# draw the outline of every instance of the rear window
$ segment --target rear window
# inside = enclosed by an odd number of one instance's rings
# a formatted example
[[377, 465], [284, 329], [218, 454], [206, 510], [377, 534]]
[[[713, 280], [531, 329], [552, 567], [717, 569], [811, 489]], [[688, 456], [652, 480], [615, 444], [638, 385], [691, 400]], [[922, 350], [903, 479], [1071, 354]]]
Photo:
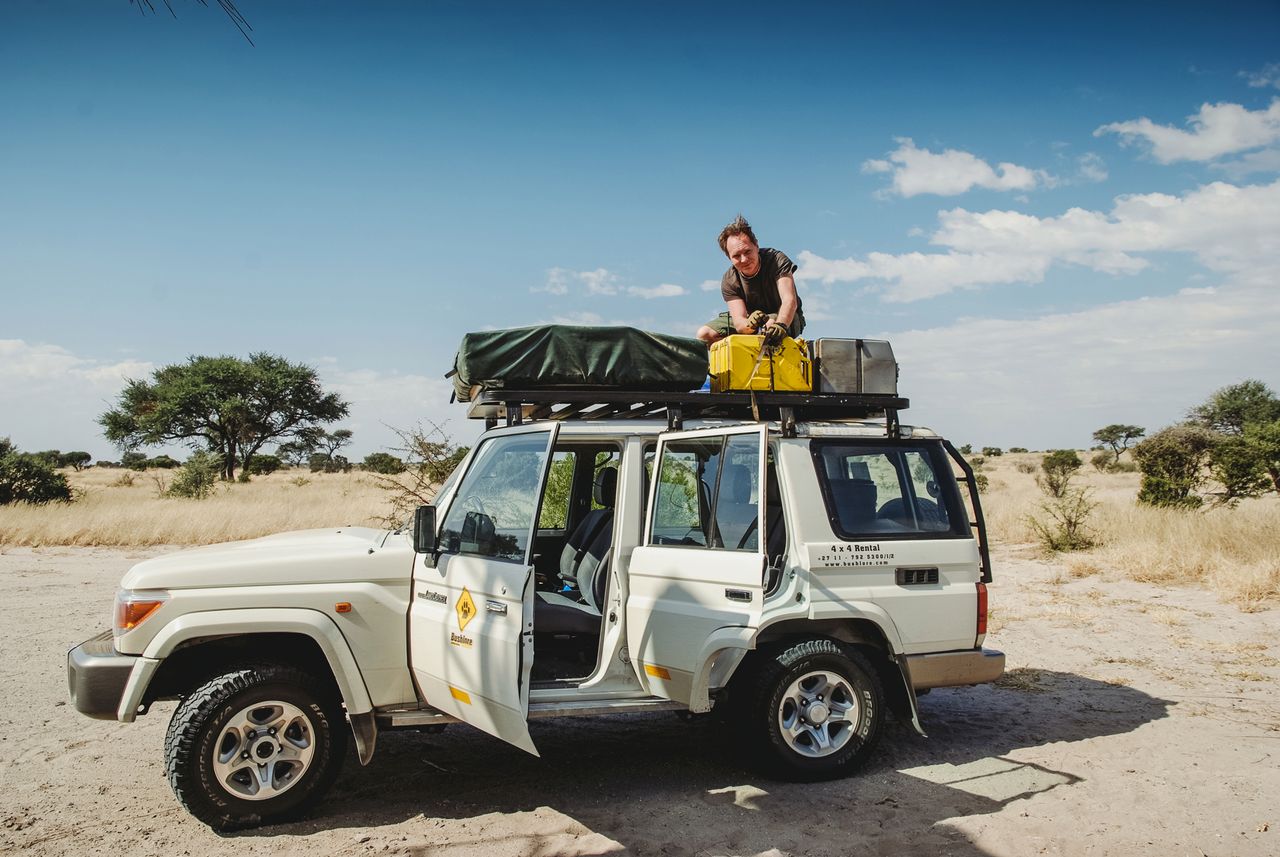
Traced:
[[901, 442], [853, 442], [841, 441], [814, 441], [812, 452], [833, 530], [845, 539], [896, 537], [917, 538], [963, 537], [968, 535], [968, 522], [960, 511], [955, 478], [938, 444]]

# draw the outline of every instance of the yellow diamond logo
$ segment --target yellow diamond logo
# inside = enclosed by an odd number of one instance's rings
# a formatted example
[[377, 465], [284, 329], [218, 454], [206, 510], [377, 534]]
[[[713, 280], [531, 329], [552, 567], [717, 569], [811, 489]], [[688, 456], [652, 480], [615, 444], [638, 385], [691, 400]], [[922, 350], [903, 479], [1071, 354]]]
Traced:
[[472, 597], [468, 589], [464, 588], [456, 604], [456, 612], [458, 616], [459, 627], [460, 631], [464, 630], [476, 613], [476, 608]]

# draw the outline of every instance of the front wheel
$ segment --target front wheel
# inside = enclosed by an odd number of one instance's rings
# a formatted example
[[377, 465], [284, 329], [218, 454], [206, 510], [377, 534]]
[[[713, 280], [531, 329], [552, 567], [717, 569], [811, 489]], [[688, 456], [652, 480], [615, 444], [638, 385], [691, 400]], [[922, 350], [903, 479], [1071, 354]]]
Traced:
[[796, 781], [813, 781], [846, 776], [862, 764], [871, 753], [878, 738], [884, 709], [884, 695], [875, 671], [860, 652], [829, 639], [812, 639], [792, 644], [768, 657], [755, 679], [754, 692], [741, 715], [748, 740], [755, 749], [760, 766], [779, 778]]
[[330, 688], [307, 673], [278, 665], [249, 666], [217, 677], [196, 690], [179, 705], [170, 722], [165, 743], [166, 773], [177, 798], [191, 814], [217, 830], [231, 830], [281, 820], [302, 810], [319, 799], [338, 773], [347, 741], [339, 705]]

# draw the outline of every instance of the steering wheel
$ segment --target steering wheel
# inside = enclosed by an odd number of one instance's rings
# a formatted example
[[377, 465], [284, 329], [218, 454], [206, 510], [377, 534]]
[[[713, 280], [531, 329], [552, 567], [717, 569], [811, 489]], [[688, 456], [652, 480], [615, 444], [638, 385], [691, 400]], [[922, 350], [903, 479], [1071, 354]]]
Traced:
[[475, 512], [481, 514], [488, 514], [484, 503], [478, 495], [471, 494], [464, 497], [461, 504], [464, 512]]

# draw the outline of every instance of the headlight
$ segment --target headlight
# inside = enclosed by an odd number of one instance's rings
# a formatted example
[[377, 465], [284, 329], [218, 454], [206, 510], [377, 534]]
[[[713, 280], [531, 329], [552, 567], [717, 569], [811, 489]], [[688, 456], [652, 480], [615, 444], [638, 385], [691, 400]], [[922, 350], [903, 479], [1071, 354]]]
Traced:
[[138, 627], [156, 611], [169, 597], [167, 592], [158, 590], [121, 590], [116, 593], [114, 609], [113, 634], [119, 636]]

